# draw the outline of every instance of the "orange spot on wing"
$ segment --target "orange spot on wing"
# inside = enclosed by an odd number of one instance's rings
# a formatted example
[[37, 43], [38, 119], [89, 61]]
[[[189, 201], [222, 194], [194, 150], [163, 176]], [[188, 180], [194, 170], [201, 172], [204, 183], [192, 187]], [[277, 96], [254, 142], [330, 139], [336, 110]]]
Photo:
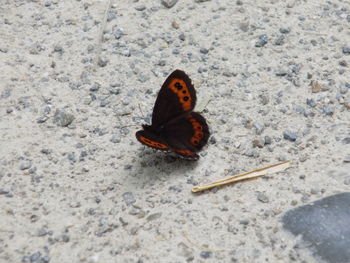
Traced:
[[174, 149], [175, 152], [178, 153], [185, 155], [190, 156], [194, 155], [195, 153], [189, 150], [176, 150]]
[[161, 143], [154, 141], [151, 140], [145, 137], [142, 136], [140, 137], [139, 138], [140, 141], [148, 146], [159, 149], [168, 149], [168, 146], [165, 145]]
[[194, 145], [199, 145], [199, 144], [202, 139], [204, 135], [203, 132], [203, 128], [201, 124], [194, 118], [190, 115], [188, 115], [188, 118], [191, 123], [193, 128], [194, 134], [191, 139], [191, 143]]
[[[192, 106], [192, 99], [188, 88], [186, 84], [183, 80], [175, 78], [170, 81], [169, 88], [177, 95], [182, 106], [185, 111], [191, 110]], [[181, 86], [181, 89], [175, 86]]]

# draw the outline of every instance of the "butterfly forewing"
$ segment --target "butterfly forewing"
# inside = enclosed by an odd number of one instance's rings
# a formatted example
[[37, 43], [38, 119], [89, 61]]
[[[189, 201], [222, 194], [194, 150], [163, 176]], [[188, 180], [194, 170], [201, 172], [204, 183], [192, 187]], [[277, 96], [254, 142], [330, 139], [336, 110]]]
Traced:
[[196, 101], [196, 93], [190, 79], [185, 72], [180, 70], [176, 70], [170, 74], [163, 84], [158, 95], [153, 111], [152, 118], [152, 126], [156, 127], [160, 126], [181, 115], [185, 112], [192, 111], [195, 105]]

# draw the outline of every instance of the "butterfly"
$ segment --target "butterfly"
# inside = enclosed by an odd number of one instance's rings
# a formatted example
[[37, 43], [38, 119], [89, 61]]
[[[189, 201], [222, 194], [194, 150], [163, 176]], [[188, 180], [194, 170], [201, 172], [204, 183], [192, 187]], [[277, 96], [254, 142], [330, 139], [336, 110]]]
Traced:
[[199, 156], [196, 152], [200, 151], [207, 142], [210, 134], [205, 118], [198, 113], [193, 111], [196, 103], [196, 92], [188, 75], [184, 71], [178, 70], [174, 70], [167, 78], [163, 84], [158, 94], [154, 107], [152, 115], [152, 125], [142, 125], [143, 129], [136, 132], [136, 138], [143, 144], [152, 148], [169, 152], [173, 152], [186, 159], [193, 160], [198, 160]]

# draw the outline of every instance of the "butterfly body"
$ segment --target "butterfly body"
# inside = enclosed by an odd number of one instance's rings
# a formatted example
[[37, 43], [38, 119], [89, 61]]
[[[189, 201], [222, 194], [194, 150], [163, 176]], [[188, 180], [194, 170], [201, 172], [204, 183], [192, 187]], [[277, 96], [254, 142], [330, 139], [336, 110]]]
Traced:
[[162, 86], [157, 98], [153, 111], [152, 118], [152, 125], [143, 125], [143, 130], [136, 132], [136, 138], [142, 143], [153, 148], [164, 151], [172, 151], [186, 159], [196, 160], [200, 157], [196, 153], [207, 143], [209, 136], [209, 131], [208, 126], [204, 118], [198, 113], [193, 111], [196, 101], [196, 93], [190, 79], [184, 71], [176, 70], [170, 74]]

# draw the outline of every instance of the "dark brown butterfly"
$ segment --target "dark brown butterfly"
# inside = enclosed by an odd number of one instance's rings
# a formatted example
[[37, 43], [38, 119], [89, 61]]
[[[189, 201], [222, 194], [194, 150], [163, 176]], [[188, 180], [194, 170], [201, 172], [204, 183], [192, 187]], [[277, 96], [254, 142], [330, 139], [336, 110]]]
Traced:
[[206, 144], [210, 135], [206, 121], [199, 113], [193, 111], [196, 101], [196, 93], [190, 79], [186, 73], [180, 70], [174, 70], [165, 81], [160, 90], [153, 110], [152, 119], [152, 125], [143, 125], [143, 130], [136, 132], [136, 138], [143, 144], [156, 149], [166, 151], [172, 151], [186, 159], [193, 160], [198, 160], [197, 152]]

